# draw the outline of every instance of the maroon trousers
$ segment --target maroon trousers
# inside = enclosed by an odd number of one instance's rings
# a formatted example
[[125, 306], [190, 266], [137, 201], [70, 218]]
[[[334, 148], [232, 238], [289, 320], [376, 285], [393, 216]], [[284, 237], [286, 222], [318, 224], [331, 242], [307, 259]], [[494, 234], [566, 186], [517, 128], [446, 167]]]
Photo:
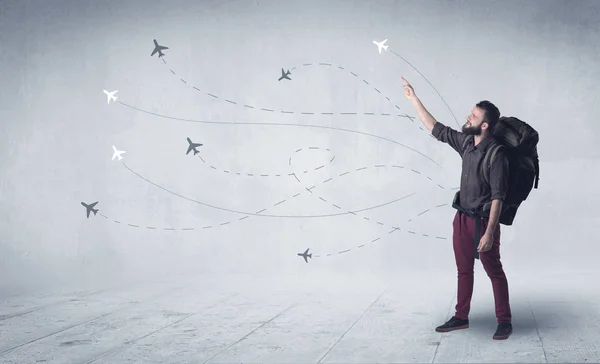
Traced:
[[[458, 273], [458, 285], [456, 311], [455, 316], [460, 319], [468, 319], [474, 283], [474, 264], [476, 248], [475, 241], [475, 226], [480, 220], [469, 217], [462, 213], [457, 211], [453, 223], [453, 246]], [[508, 283], [500, 259], [500, 224], [493, 233], [493, 244], [490, 250], [479, 253], [479, 258], [492, 284], [495, 303], [495, 311], [498, 323], [505, 322], [511, 323], [511, 313], [509, 301]], [[480, 232], [481, 236], [486, 232], [488, 220], [484, 218], [481, 222]]]

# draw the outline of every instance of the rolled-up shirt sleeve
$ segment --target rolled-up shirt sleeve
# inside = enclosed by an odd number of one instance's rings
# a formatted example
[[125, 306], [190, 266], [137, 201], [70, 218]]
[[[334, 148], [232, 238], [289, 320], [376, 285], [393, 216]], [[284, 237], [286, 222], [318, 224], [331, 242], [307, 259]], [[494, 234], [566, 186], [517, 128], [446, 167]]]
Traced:
[[490, 174], [489, 174], [491, 193], [491, 200], [504, 200], [507, 194], [509, 177], [509, 162], [504, 148], [500, 148], [490, 166]]
[[448, 144], [462, 156], [464, 151], [462, 147], [467, 136], [467, 135], [454, 129], [439, 122], [436, 122], [432, 130], [432, 134], [437, 140]]

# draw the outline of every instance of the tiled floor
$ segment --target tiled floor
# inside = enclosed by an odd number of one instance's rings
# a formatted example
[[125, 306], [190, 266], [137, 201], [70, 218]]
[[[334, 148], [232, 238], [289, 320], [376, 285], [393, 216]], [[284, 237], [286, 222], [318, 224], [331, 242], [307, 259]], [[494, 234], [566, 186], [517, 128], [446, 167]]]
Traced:
[[600, 295], [592, 290], [592, 275], [558, 275], [554, 277], [532, 277], [510, 284], [514, 334], [506, 341], [492, 341], [496, 325], [491, 284], [478, 266], [469, 329], [442, 334], [434, 332], [434, 328], [445, 321], [453, 311], [455, 291], [454, 277], [426, 274], [416, 281], [364, 280], [360, 282], [302, 281], [280, 277], [268, 281], [248, 278], [241, 282], [234, 278], [188, 277], [173, 283], [125, 285], [104, 290], [45, 296], [18, 296], [6, 298], [0, 308], [0, 363], [299, 363], [506, 362], [600, 362]]

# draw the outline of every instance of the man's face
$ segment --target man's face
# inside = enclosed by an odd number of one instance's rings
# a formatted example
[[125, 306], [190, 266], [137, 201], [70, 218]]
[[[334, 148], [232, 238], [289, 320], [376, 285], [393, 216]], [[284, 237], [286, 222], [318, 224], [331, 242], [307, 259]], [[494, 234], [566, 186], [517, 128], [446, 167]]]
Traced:
[[487, 128], [487, 123], [483, 123], [483, 120], [485, 111], [476, 107], [474, 107], [471, 112], [462, 128], [462, 132], [468, 135], [481, 135], [483, 130]]

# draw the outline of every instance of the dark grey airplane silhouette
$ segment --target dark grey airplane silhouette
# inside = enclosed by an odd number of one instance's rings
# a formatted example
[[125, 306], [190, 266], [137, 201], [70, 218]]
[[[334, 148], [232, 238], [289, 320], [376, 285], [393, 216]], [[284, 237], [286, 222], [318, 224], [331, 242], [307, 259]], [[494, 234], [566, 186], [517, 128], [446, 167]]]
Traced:
[[189, 137], [188, 136], [187, 140], [189, 144], [186, 154], [187, 156], [192, 150], [194, 151], [194, 155], [198, 154], [199, 152], [196, 148], [203, 145], [204, 144], [198, 143], [193, 143]]
[[312, 253], [310, 254], [308, 254], [309, 248], [303, 253], [299, 253], [296, 255], [303, 257], [306, 262], [307, 264], [308, 262], [307, 257], [310, 257], [312, 260]]
[[279, 81], [280, 81], [285, 78], [286, 79], [291, 80], [291, 78], [287, 77], [291, 74], [289, 70], [286, 72], [283, 68], [281, 69], [282, 75], [278, 80]]
[[155, 45], [155, 47], [151, 55], [152, 56], [158, 52], [158, 56], [159, 58], [163, 56], [162, 50], [170, 49], [168, 47], [159, 45], [156, 40], [155, 38], [153, 41]]
[[83, 202], [81, 202], [81, 206], [82, 205], [86, 208], [87, 218], [89, 218], [90, 214], [90, 212], [93, 212], [95, 216], [96, 215], [98, 211], [98, 209], [94, 209], [95, 205], [99, 202], [97, 201], [89, 205]]

